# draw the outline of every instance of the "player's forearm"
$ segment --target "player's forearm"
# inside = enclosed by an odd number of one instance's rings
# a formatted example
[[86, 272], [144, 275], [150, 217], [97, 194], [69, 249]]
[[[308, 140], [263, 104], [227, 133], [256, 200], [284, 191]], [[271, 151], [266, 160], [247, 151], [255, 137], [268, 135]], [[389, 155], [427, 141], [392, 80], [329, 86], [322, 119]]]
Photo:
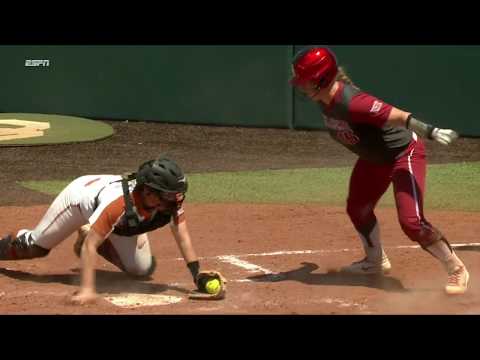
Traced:
[[177, 244], [180, 250], [190, 272], [194, 283], [197, 284], [196, 280], [200, 269], [200, 265], [192, 245], [190, 236], [185, 222], [178, 224], [171, 222], [171, 230]]
[[81, 258], [82, 262], [82, 267], [81, 286], [82, 290], [87, 290], [95, 292], [95, 271], [97, 248], [96, 244], [90, 242], [92, 241], [88, 241], [88, 236], [82, 248]]
[[445, 129], [439, 128], [416, 118], [411, 114], [393, 107], [386, 124], [392, 126], [402, 126], [414, 132], [421, 137], [434, 140], [444, 145], [449, 145], [459, 137], [458, 133], [451, 129]]
[[191, 238], [186, 225], [186, 222], [183, 222], [177, 225], [172, 225], [171, 229], [174, 237], [182, 255], [184, 259], [187, 264], [198, 260], [191, 241]]
[[390, 113], [386, 124], [390, 126], [397, 127], [404, 127], [413, 131], [418, 135], [422, 137], [431, 139], [432, 131], [433, 133], [434, 126], [419, 120], [415, 118], [412, 114], [399, 109], [394, 107]]
[[415, 132], [418, 135], [424, 138], [432, 139], [432, 133], [435, 127], [429, 124], [417, 119], [410, 113], [401, 110], [393, 107], [387, 121], [387, 125], [395, 127], [404, 127]]
[[459, 136], [457, 132], [451, 129], [445, 129], [439, 128], [427, 123], [417, 119], [410, 114], [406, 121], [406, 127], [422, 137], [434, 140], [444, 145], [448, 145], [455, 141]]

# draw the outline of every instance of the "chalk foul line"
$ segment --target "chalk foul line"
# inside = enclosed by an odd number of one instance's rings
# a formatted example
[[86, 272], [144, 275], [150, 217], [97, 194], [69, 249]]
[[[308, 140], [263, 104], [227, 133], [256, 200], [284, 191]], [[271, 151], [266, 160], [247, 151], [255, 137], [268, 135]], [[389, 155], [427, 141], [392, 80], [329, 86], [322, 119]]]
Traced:
[[[345, 248], [343, 249], [335, 249], [327, 250], [323, 249], [319, 250], [287, 250], [271, 252], [257, 253], [252, 253], [232, 255], [221, 255], [210, 257], [199, 257], [200, 260], [218, 260], [226, 262], [230, 259], [236, 258], [235, 262], [239, 263], [240, 258], [256, 257], [275, 256], [294, 255], [317, 254], [328, 254], [333, 253], [352, 252], [356, 252], [361, 251], [361, 248]], [[386, 250], [413, 249], [417, 249], [421, 248], [420, 245], [401, 245], [397, 246], [387, 246], [383, 248]], [[472, 246], [473, 247], [478, 246], [480, 250], [480, 243], [456, 243], [454, 244], [450, 244], [452, 248], [456, 248]], [[173, 260], [183, 260], [183, 258], [176, 258]]]

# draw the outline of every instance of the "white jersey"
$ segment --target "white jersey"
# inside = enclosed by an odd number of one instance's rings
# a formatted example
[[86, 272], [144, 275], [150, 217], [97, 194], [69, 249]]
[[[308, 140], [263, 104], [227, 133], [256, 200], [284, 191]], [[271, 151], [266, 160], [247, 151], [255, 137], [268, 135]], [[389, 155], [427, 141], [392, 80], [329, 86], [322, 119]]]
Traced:
[[[124, 222], [125, 204], [121, 179], [121, 175], [87, 175], [78, 178], [71, 182], [62, 192], [58, 197], [52, 206], [56, 208], [55, 213], [60, 213], [77, 209], [78, 215], [71, 215], [78, 218], [81, 214], [83, 221], [79, 218], [79, 222], [90, 223], [95, 231], [101, 236], [106, 237], [112, 232], [116, 225]], [[140, 216], [141, 220], [148, 220], [156, 213], [143, 208], [139, 193], [132, 192], [136, 184], [136, 180], [130, 180], [128, 184], [132, 199], [133, 204], [135, 205]], [[173, 220], [178, 223], [184, 220], [184, 211], [181, 207], [173, 216]]]
[[[78, 204], [82, 212], [97, 233], [103, 236], [108, 236], [117, 224], [124, 222], [125, 206], [121, 176], [117, 175], [88, 175], [77, 179], [71, 184], [79, 191]], [[139, 194], [132, 192], [136, 185], [136, 180], [132, 180], [128, 182], [129, 190], [132, 195], [133, 202], [136, 207], [142, 221], [147, 220], [156, 214], [154, 212], [145, 210], [142, 205]], [[173, 217], [177, 223], [183, 220], [183, 215], [184, 211], [181, 207]]]
[[[37, 226], [32, 230], [20, 230], [31, 238], [35, 244], [45, 249], [51, 249], [76, 231], [83, 225], [90, 223], [92, 228], [100, 235], [109, 240], [116, 252], [122, 264], [122, 269], [133, 274], [142, 274], [149, 270], [152, 263], [152, 258], [147, 234], [128, 236], [112, 233], [116, 226], [124, 221], [125, 207], [121, 176], [117, 175], [88, 175], [77, 178], [64, 188], [62, 192], [57, 196]], [[147, 221], [157, 214], [154, 212], [145, 210], [142, 205], [140, 195], [133, 191], [137, 181], [133, 180], [128, 183], [134, 205], [142, 218]], [[177, 223], [183, 221], [183, 208], [171, 215], [162, 215], [168, 222], [171, 218]]]
[[[103, 211], [113, 202], [123, 197], [123, 191], [121, 181], [122, 177], [118, 175], [88, 175], [77, 178], [68, 187], [72, 187], [76, 190], [71, 194], [72, 198], [72, 204], [76, 204], [79, 206], [82, 213], [90, 224], [94, 224], [99, 218]], [[135, 185], [135, 181], [129, 181], [129, 190], [132, 191]]]

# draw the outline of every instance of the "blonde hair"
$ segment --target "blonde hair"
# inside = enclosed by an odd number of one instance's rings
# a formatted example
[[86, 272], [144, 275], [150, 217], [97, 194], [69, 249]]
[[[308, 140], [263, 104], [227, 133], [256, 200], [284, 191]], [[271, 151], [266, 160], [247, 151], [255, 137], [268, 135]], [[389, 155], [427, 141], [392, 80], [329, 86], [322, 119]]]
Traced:
[[345, 70], [342, 66], [338, 66], [338, 72], [336, 76], [336, 81], [339, 81], [352, 86], [358, 89], [359, 89], [357, 85], [355, 85], [348, 75]]

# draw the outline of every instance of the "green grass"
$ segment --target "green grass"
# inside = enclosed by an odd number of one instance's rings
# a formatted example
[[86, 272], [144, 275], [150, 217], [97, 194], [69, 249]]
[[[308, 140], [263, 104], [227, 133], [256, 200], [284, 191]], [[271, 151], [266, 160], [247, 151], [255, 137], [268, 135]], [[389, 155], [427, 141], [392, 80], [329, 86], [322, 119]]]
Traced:
[[[189, 176], [190, 187], [187, 197], [189, 202], [206, 203], [300, 203], [306, 202], [333, 205], [344, 206], [347, 193], [348, 183], [352, 167], [346, 168], [333, 168], [232, 172], [226, 172], [195, 174]], [[427, 184], [427, 192], [425, 202], [426, 208], [476, 211], [480, 211], [480, 162], [475, 163], [460, 163], [440, 165], [432, 165], [428, 167]], [[38, 182], [29, 181], [19, 183], [29, 189], [55, 195], [70, 181], [47, 181]], [[380, 201], [380, 206], [394, 206], [391, 187]]]

